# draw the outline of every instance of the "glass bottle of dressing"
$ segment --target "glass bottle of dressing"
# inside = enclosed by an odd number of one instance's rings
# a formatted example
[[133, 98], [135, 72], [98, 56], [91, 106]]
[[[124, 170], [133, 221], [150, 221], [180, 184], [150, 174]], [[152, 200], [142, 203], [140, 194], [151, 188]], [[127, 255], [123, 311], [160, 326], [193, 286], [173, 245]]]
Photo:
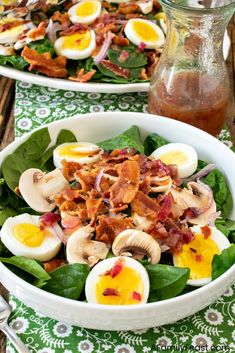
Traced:
[[167, 35], [165, 47], [159, 61], [154, 69], [150, 84], [148, 103], [148, 111], [153, 114], [161, 115], [188, 123], [206, 131], [213, 135], [217, 135], [221, 131], [230, 107], [230, 92], [229, 79], [223, 56], [223, 44], [224, 32], [235, 9], [235, 0], [160, 0], [167, 19]]

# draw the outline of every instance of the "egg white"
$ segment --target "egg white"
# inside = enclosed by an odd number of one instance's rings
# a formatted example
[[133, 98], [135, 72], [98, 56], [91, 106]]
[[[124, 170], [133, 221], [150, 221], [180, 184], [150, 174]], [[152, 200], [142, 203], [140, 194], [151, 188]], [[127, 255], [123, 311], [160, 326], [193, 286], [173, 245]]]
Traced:
[[[88, 24], [86, 25], [88, 25], [94, 22], [100, 15], [102, 7], [101, 2], [97, 0], [83, 0], [85, 1], [81, 1], [76, 4], [69, 9], [68, 14], [72, 23]], [[92, 14], [85, 16], [79, 16], [77, 13], [78, 9], [85, 3], [91, 3], [92, 1], [95, 5], [95, 10]]]
[[14, 217], [9, 217], [5, 222], [0, 232], [1, 241], [10, 251], [12, 253], [17, 256], [24, 256], [28, 258], [40, 261], [48, 261], [56, 256], [59, 251], [61, 246], [61, 242], [55, 233], [52, 227], [47, 227], [44, 229], [50, 231], [50, 236], [46, 235], [42, 242], [40, 246], [35, 247], [31, 247], [24, 244], [17, 239], [13, 234], [14, 228], [17, 224], [27, 223], [39, 226], [39, 216], [30, 215], [25, 213]]
[[89, 40], [89, 44], [83, 49], [81, 49], [74, 43], [70, 44], [72, 45], [67, 45], [65, 44], [69, 37], [75, 36], [76, 33], [71, 35], [59, 37], [55, 42], [54, 45], [55, 50], [57, 54], [65, 57], [69, 59], [75, 60], [88, 58], [96, 48], [96, 39], [95, 32], [92, 30], [88, 30], [84, 36], [89, 32], [90, 36]]
[[[96, 145], [92, 143], [86, 142], [81, 142], [75, 143], [77, 142], [73, 143], [65, 143], [58, 146], [53, 152], [53, 161], [56, 168], [61, 169], [62, 167], [62, 160], [66, 160], [68, 162], [76, 162], [82, 164], [89, 164], [94, 163], [98, 161], [102, 152], [102, 150], [98, 153], [92, 156], [92, 152], [100, 148]], [[59, 152], [62, 147], [64, 147], [72, 145], [76, 145], [77, 143], [78, 147], [73, 151], [84, 153], [89, 153], [90, 155], [89, 156], [85, 155], [84, 157], [71, 157], [64, 155], [60, 155]]]
[[93, 267], [88, 276], [86, 280], [85, 289], [85, 293], [88, 303], [98, 303], [96, 296], [96, 285], [99, 280], [99, 276], [110, 270], [116, 263], [120, 258], [124, 260], [124, 266], [128, 267], [136, 271], [140, 275], [142, 282], [144, 286], [144, 293], [141, 299], [140, 303], [146, 303], [148, 299], [150, 286], [149, 282], [149, 278], [146, 270], [142, 264], [136, 260], [130, 257], [122, 256], [120, 257], [115, 257], [107, 259], [101, 261]]
[[[21, 24], [10, 29], [0, 32], [0, 44], [11, 44], [15, 43], [18, 39], [18, 38], [22, 33], [22, 32], [28, 28], [27, 24]], [[0, 20], [0, 25], [8, 23], [15, 21], [17, 21], [20, 19], [14, 18], [10, 18], [12, 19], [7, 18], [3, 18], [5, 19]]]
[[[215, 227], [209, 227], [211, 231], [211, 233], [209, 237], [216, 243], [220, 252], [220, 253], [225, 249], [229, 247], [230, 247], [230, 243], [225, 235]], [[205, 278], [193, 279], [189, 279], [187, 282], [188, 285], [195, 286], [202, 286], [210, 282], [213, 279], [210, 277], [203, 277]], [[202, 234], [201, 227], [203, 226], [195, 226], [190, 228], [195, 235], [199, 234]], [[173, 255], [173, 263], [177, 268], [177, 255]], [[206, 238], [205, 240], [205, 245], [206, 243]]]
[[[159, 48], [163, 46], [165, 42], [165, 37], [160, 27], [154, 23], [148, 20], [137, 18], [139, 19], [129, 19], [127, 23], [124, 30], [126, 37], [134, 44], [138, 46], [141, 42], [145, 44], [147, 49], [155, 49]], [[146, 39], [147, 37], [148, 39], [147, 32], [146, 34], [147, 29], [142, 30], [141, 33], [137, 33], [134, 27], [136, 23], [137, 24], [138, 24], [140, 28], [147, 25], [151, 27], [151, 28], [154, 32], [156, 34], [157, 38], [156, 40]], [[144, 37], [141, 37], [143, 33]]]
[[[186, 144], [180, 143], [170, 143], [160, 147], [154, 151], [152, 152], [151, 156], [155, 159], [160, 159], [161, 161], [161, 158], [164, 154], [172, 152], [172, 154], [177, 151], [181, 152], [187, 157], [187, 161], [180, 164], [177, 164], [178, 175], [180, 178], [184, 178], [188, 177], [194, 173], [196, 171], [198, 163], [198, 158], [197, 153], [194, 148]], [[173, 158], [170, 164], [176, 164]]]

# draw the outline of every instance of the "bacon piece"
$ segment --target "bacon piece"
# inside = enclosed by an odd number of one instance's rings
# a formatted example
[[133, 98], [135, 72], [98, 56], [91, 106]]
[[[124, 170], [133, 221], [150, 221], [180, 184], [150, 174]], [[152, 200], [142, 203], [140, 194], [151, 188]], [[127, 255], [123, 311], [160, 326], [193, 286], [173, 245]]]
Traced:
[[[102, 198], [95, 199], [91, 198], [88, 198], [86, 201], [86, 203], [87, 213], [90, 218], [95, 217], [98, 212], [103, 209], [104, 212], [105, 205], [102, 204]], [[102, 206], [104, 207], [101, 207]]]
[[146, 72], [146, 69], [144, 68], [142, 68], [141, 73], [141, 79], [145, 80], [149, 80], [150, 76], [149, 78]]
[[61, 12], [57, 11], [55, 11], [51, 17], [52, 20], [55, 21], [59, 22], [62, 25], [68, 25], [70, 24], [70, 20], [67, 12], [66, 12], [62, 14]]
[[48, 212], [39, 217], [40, 223], [40, 225], [45, 226], [50, 226], [55, 223], [57, 223], [60, 219], [61, 218], [59, 214], [57, 213]]
[[43, 263], [43, 267], [46, 272], [50, 272], [54, 270], [59, 267], [60, 267], [66, 264], [66, 261], [62, 259], [59, 259], [55, 258], [47, 262]]
[[123, 68], [112, 62], [108, 60], [102, 60], [101, 64], [106, 68], [113, 72], [114, 73], [118, 76], [120, 76], [124, 78], [128, 79], [130, 75], [130, 70], [126, 68]]
[[160, 161], [162, 160], [148, 160], [147, 165], [148, 170], [150, 171], [152, 176], [156, 176], [161, 177], [168, 175], [170, 175], [170, 168], [162, 162]]
[[61, 32], [60, 35], [63, 36], [71, 35], [75, 33], [84, 33], [88, 31], [89, 29], [87, 25], [81, 24], [75, 24]]
[[131, 204], [132, 210], [134, 212], [143, 217], [148, 217], [152, 219], [157, 219], [157, 216], [160, 208], [156, 201], [145, 194], [141, 191], [138, 191], [134, 199]]
[[81, 165], [79, 163], [75, 162], [69, 162], [65, 160], [62, 160], [62, 171], [63, 175], [66, 179], [66, 180], [70, 181], [74, 181], [75, 179], [74, 174], [77, 170], [81, 169]]
[[29, 47], [25, 46], [21, 54], [22, 57], [30, 64], [29, 71], [31, 71], [34, 69], [48, 76], [53, 77], [58, 77], [65, 78], [67, 77], [67, 73], [66, 66], [67, 60], [64, 56], [59, 56], [55, 59], [51, 59], [51, 57], [50, 53], [48, 53], [38, 54], [36, 50], [30, 49]]
[[131, 14], [136, 12], [140, 12], [140, 9], [138, 5], [133, 2], [134, 3], [120, 3], [118, 10], [118, 13], [123, 14]]
[[33, 41], [36, 40], [44, 38], [44, 37], [46, 33], [46, 28], [47, 26], [46, 21], [42, 21], [38, 26], [37, 28], [32, 29], [28, 32], [27, 37], [33, 40]]
[[119, 46], [128, 46], [129, 44], [129, 40], [127, 38], [116, 35], [113, 39], [113, 43]]
[[118, 58], [118, 61], [122, 63], [123, 63], [128, 59], [129, 55], [128, 51], [124, 50], [122, 50]]
[[102, 6], [104, 8], [108, 10], [109, 12], [116, 11], [116, 7], [113, 6], [109, 3], [111, 2], [103, 1]]
[[15, 27], [20, 26], [24, 24], [31, 22], [27, 20], [13, 20], [15, 21], [8, 22], [0, 25], [0, 33], [6, 31], [6, 30], [10, 30]]
[[206, 225], [200, 228], [205, 239], [209, 238], [209, 237], [211, 234], [212, 233], [210, 227]]
[[115, 23], [111, 22], [113, 23], [109, 23], [104, 26], [105, 27], [101, 26], [103, 27], [99, 29], [98, 27], [97, 32], [99, 34], [104, 34], [110, 31], [116, 33], [117, 33], [118, 29], [119, 31], [119, 25], [118, 27]]
[[150, 176], [146, 175], [148, 176], [145, 176], [143, 181], [140, 184], [139, 191], [141, 191], [146, 194], [149, 194], [151, 190], [151, 180]]
[[132, 299], [139, 301], [141, 301], [141, 294], [135, 291], [133, 291], [132, 294]]
[[80, 218], [77, 216], [73, 216], [67, 213], [63, 212], [61, 212], [61, 218], [62, 216], [61, 222], [62, 226], [67, 229], [74, 229], [82, 226]]
[[105, 296], [119, 296], [118, 290], [113, 288], [107, 288], [103, 291], [102, 295]]
[[96, 228], [96, 240], [102, 241], [106, 243], [107, 244], [112, 244], [117, 235], [126, 229], [132, 228], [134, 227], [131, 218], [121, 218], [105, 216], [100, 216], [98, 225]]
[[118, 180], [113, 184], [110, 190], [110, 198], [113, 206], [120, 206], [123, 204], [132, 202], [135, 197], [137, 192], [138, 192], [140, 179], [140, 173], [139, 164], [135, 161], [126, 161], [121, 164], [120, 169]]
[[137, 51], [142, 52], [145, 50], [146, 46], [147, 45], [143, 42], [141, 42], [137, 47]]
[[80, 82], [86, 82], [90, 81], [91, 78], [95, 75], [96, 71], [97, 70], [92, 70], [86, 73], [85, 72], [84, 68], [83, 68], [78, 71], [80, 72], [78, 72], [76, 77], [69, 77], [70, 80]]
[[164, 199], [160, 209], [158, 213], [158, 217], [159, 221], [165, 221], [168, 216], [170, 215], [172, 206], [173, 199], [171, 195], [166, 195], [166, 197]]
[[97, 174], [94, 170], [94, 172], [88, 171], [81, 169], [82, 170], [77, 170], [74, 175], [76, 180], [81, 184], [81, 188], [82, 192], [86, 192], [93, 189], [95, 187], [95, 183]]
[[198, 254], [194, 256], [196, 257], [195, 258], [196, 262], [201, 262], [203, 260], [203, 256], [199, 254]]
[[115, 264], [110, 270], [105, 273], [105, 277], [106, 275], [110, 275], [113, 279], [114, 278], [122, 271], [123, 267], [123, 262], [122, 260], [118, 260]]

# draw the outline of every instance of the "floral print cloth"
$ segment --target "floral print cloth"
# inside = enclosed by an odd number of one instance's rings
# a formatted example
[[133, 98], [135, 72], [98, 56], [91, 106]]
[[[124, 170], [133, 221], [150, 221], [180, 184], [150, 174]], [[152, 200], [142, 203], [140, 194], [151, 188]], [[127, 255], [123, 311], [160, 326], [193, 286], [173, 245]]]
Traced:
[[[217, 302], [196, 314], [171, 325], [135, 331], [119, 331], [115, 332], [90, 330], [73, 326], [48, 318], [28, 307], [11, 295], [10, 302], [13, 310], [10, 320], [10, 325], [26, 344], [33, 353], [104, 353], [149, 353], [172, 352], [176, 353], [185, 352], [189, 353], [198, 352], [226, 352], [235, 353], [235, 284], [222, 295]], [[117, 95], [113, 94], [85, 93], [59, 90], [36, 86], [27, 83], [17, 82], [16, 89], [15, 122], [16, 138], [29, 131], [52, 121], [67, 118], [79, 113], [110, 111], [128, 111], [145, 112], [147, 105], [147, 93], [134, 93]], [[224, 129], [219, 138], [230, 147], [231, 145], [228, 132]], [[15, 353], [13, 346], [8, 342], [7, 353]]]

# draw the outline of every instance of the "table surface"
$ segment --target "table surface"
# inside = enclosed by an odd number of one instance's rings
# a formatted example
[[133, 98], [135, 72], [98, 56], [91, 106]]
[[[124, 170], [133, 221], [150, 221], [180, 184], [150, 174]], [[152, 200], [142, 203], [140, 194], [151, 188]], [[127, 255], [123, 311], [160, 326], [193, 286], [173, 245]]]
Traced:
[[[15, 92], [14, 87], [15, 85], [14, 80], [3, 77], [0, 77], [0, 150], [2, 149], [14, 140], [14, 96]], [[232, 86], [232, 92], [235, 99], [235, 15], [232, 21], [231, 21], [228, 29], [229, 35], [231, 39], [231, 47], [228, 59], [227, 64]], [[231, 137], [234, 144], [235, 144], [235, 107], [232, 115], [227, 122]], [[5, 337], [0, 331], [0, 353], [6, 353], [5, 343]], [[5, 288], [0, 284], [0, 294], [7, 298], [8, 294]]]

